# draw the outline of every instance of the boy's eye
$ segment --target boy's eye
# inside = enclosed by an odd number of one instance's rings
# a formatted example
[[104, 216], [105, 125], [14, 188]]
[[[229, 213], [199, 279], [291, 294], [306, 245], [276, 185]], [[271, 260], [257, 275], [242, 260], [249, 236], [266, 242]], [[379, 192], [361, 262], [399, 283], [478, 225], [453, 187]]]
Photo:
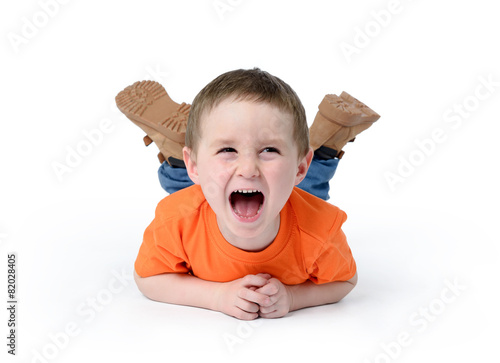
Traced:
[[235, 152], [237, 151], [233, 148], [227, 147], [226, 148], [222, 148], [217, 152], [220, 153], [228, 153]]
[[270, 152], [274, 152], [279, 154], [280, 153], [279, 150], [273, 147], [267, 147], [265, 148], [261, 151], [266, 153]]

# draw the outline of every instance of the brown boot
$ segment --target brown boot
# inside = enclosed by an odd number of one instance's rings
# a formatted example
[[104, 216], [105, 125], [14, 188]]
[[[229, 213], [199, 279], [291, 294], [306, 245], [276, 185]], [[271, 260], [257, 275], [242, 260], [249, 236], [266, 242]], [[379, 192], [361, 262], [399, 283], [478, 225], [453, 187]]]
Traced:
[[342, 149], [349, 141], [353, 141], [357, 135], [371, 126], [380, 116], [364, 104], [343, 91], [339, 97], [331, 94], [326, 95], [319, 106], [319, 110], [310, 129], [310, 145], [315, 151], [322, 146], [327, 147], [336, 151], [339, 158], [343, 155]]
[[184, 145], [186, 128], [190, 105], [185, 103], [179, 104], [171, 100], [163, 86], [154, 81], [141, 81], [127, 87], [116, 96], [116, 103], [121, 112], [125, 114], [131, 121], [142, 129], [147, 135], [144, 139], [146, 146], [154, 142], [160, 150], [158, 156], [161, 163], [166, 160], [169, 164], [178, 166], [183, 164], [183, 160], [182, 149]]

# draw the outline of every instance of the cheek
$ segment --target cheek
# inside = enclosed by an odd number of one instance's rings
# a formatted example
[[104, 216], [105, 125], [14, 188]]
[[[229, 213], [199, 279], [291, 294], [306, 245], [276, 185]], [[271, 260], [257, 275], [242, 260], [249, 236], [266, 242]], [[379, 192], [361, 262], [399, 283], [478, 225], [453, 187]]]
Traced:
[[271, 169], [268, 174], [268, 179], [278, 190], [284, 193], [288, 192], [295, 184], [296, 169], [296, 165], [289, 164]]
[[224, 189], [231, 175], [231, 170], [223, 162], [211, 160], [210, 162], [206, 163], [207, 167], [200, 171], [200, 180], [207, 190], [216, 190], [219, 194], [221, 189]]
[[211, 206], [214, 210], [216, 209], [216, 205], [221, 202], [219, 201], [220, 197], [224, 195], [225, 194], [221, 192], [221, 189], [216, 182], [212, 179], [208, 179], [206, 180], [202, 180], [200, 184], [201, 184], [202, 190], [205, 197]]

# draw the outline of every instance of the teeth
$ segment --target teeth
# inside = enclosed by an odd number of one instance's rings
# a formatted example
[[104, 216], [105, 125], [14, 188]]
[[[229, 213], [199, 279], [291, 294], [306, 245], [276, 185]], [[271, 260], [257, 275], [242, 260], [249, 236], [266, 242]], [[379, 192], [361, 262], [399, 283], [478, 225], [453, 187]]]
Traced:
[[235, 192], [242, 193], [255, 193], [260, 191], [253, 189], [255, 190], [238, 190]]

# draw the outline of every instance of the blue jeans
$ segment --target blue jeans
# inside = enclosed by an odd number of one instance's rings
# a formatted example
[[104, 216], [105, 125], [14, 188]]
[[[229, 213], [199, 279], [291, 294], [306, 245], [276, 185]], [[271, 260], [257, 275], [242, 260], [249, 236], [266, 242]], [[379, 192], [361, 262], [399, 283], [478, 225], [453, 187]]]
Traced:
[[[329, 200], [329, 182], [334, 175], [340, 159], [335, 158], [324, 160], [313, 157], [312, 161], [307, 174], [303, 181], [298, 186], [299, 188], [324, 200]], [[167, 162], [163, 162], [158, 171], [159, 180], [162, 187], [164, 189], [170, 194], [190, 186], [193, 184], [187, 173], [186, 169], [182, 168], [172, 168]]]

